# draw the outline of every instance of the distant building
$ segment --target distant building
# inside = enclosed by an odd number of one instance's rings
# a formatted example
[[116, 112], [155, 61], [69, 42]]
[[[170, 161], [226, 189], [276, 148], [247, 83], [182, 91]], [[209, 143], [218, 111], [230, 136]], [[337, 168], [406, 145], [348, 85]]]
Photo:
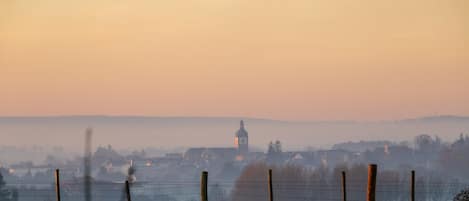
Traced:
[[234, 148], [207, 148], [203, 147], [205, 148], [189, 148], [184, 154], [184, 159], [187, 160], [191, 161], [210, 160], [234, 160], [238, 151]]
[[352, 160], [354, 158], [352, 153], [348, 151], [339, 149], [335, 149], [330, 150], [320, 150], [315, 153], [316, 154], [315, 158], [319, 159], [322, 165], [324, 165], [328, 167], [334, 167], [339, 164], [343, 164], [348, 162]]
[[166, 153], [165, 156], [165, 158], [170, 159], [182, 159], [183, 157], [183, 153]]
[[248, 133], [245, 128], [243, 120], [241, 120], [240, 123], [240, 127], [238, 131], [236, 132], [235, 137], [235, 145], [237, 149], [238, 153], [238, 155], [242, 156], [246, 156], [247, 155], [249, 151], [248, 134]]
[[235, 147], [210, 147], [190, 148], [185, 152], [183, 156], [184, 160], [189, 161], [203, 161], [218, 160], [223, 161], [238, 160], [236, 161], [244, 160], [248, 158], [249, 149], [248, 140], [248, 133], [244, 127], [244, 123], [241, 119], [240, 123], [240, 127], [235, 134]]

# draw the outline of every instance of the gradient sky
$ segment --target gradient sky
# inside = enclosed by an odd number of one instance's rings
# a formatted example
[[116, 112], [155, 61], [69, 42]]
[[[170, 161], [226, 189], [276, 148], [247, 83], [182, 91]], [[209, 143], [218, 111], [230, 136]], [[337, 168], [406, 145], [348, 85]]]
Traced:
[[380, 120], [444, 114], [469, 115], [469, 0], [354, 0], [134, 0], [0, 0], [0, 115], [58, 115], [81, 114], [182, 116], [243, 116], [295, 120]]

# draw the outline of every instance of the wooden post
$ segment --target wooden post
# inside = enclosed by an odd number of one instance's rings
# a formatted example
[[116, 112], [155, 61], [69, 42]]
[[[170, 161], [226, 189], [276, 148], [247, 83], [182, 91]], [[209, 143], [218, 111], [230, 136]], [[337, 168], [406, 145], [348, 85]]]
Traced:
[[370, 164], [368, 168], [368, 179], [367, 196], [367, 201], [375, 201], [376, 183], [377, 169], [377, 165], [375, 164]]
[[129, 181], [127, 180], [125, 181], [125, 185], [126, 193], [127, 201], [131, 201], [131, 197], [130, 190]]
[[201, 187], [201, 201], [208, 201], [208, 173], [207, 171], [203, 171], [202, 173], [201, 180], [201, 184], [200, 189]]
[[342, 171], [342, 189], [343, 201], [347, 201], [347, 197], [346, 184], [346, 175], [345, 171]]
[[59, 169], [56, 169], [55, 171], [55, 175], [56, 191], [56, 199], [57, 201], [61, 201], [60, 190], [60, 182], [59, 173]]
[[269, 196], [269, 200], [272, 201], [273, 201], [273, 194], [272, 179], [272, 169], [269, 169], [268, 176], [268, 180]]
[[415, 172], [413, 169], [411, 172], [411, 201], [415, 201]]
[[83, 181], [84, 187], [84, 193], [85, 201], [91, 201], [92, 199], [92, 192], [91, 194], [92, 189], [91, 184], [92, 186], [91, 171], [92, 171], [91, 164], [92, 151], [91, 149], [92, 131], [91, 127], [86, 129], [85, 138], [85, 143], [84, 164], [84, 183]]

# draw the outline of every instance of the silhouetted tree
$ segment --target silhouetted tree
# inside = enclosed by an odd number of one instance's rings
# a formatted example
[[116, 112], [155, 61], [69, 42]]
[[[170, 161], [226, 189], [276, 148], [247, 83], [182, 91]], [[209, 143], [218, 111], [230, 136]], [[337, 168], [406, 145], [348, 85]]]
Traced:
[[469, 153], [469, 141], [462, 135], [456, 140], [451, 145], [446, 147], [439, 152], [437, 163], [441, 169], [444, 169], [446, 173], [450, 174], [447, 176], [452, 176], [456, 178], [463, 179], [469, 179], [469, 172], [465, 170], [469, 169], [469, 160], [467, 160], [467, 153]]
[[267, 162], [271, 164], [278, 164], [282, 163], [283, 156], [282, 153], [281, 142], [277, 140], [275, 143], [271, 142], [269, 144], [267, 154]]
[[466, 190], [463, 190], [459, 193], [453, 198], [453, 201], [469, 201], [469, 189], [464, 189]]
[[264, 198], [268, 198], [268, 192], [266, 186], [268, 181], [266, 176], [269, 168], [266, 163], [254, 163], [256, 164], [251, 164], [245, 167], [241, 174], [235, 183], [232, 193], [232, 201], [256, 201], [260, 200]]

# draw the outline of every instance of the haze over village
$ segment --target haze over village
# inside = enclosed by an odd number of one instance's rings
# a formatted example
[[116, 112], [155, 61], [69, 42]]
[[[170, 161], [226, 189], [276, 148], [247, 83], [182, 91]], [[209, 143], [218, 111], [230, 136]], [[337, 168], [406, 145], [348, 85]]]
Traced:
[[[272, 165], [283, 174], [289, 174], [290, 168], [300, 167], [305, 169], [303, 174], [315, 174], [321, 172], [325, 178], [321, 186], [335, 185], [326, 181], [336, 176], [335, 170], [349, 169], [358, 174], [362, 171], [366, 170], [364, 164], [376, 163], [388, 173], [392, 172], [398, 177], [388, 177], [384, 174], [381, 182], [406, 182], [399, 175], [411, 170], [418, 170], [422, 184], [432, 188], [438, 183], [445, 190], [437, 194], [423, 194], [430, 199], [449, 199], [469, 178], [464, 168], [467, 163], [459, 160], [462, 153], [469, 151], [469, 136], [462, 131], [468, 130], [469, 117], [439, 116], [388, 122], [303, 122], [277, 121], [261, 119], [207, 118], [118, 117], [102, 116], [70, 116], [68, 117], [1, 117], [1, 127], [23, 124], [40, 133], [42, 139], [46, 138], [50, 141], [43, 146], [35, 140], [35, 145], [17, 145], [1, 146], [1, 173], [5, 181], [11, 186], [16, 186], [16, 192], [22, 195], [20, 200], [35, 200], [36, 195], [42, 197], [46, 200], [54, 198], [53, 191], [47, 190], [53, 176], [53, 169], [60, 169], [62, 180], [66, 182], [62, 188], [70, 189], [66, 197], [71, 200], [77, 199], [72, 192], [79, 191], [84, 173], [83, 164], [84, 132], [91, 137], [90, 164], [94, 186], [93, 195], [100, 197], [104, 200], [120, 199], [120, 194], [109, 196], [101, 193], [112, 191], [120, 192], [119, 183], [126, 179], [134, 183], [134, 196], [143, 200], [197, 200], [198, 187], [189, 184], [196, 182], [201, 170], [210, 172], [212, 191], [210, 195], [218, 200], [247, 200], [237, 193], [245, 190], [237, 185], [247, 171], [254, 171], [263, 164]], [[400, 131], [402, 140], [395, 138], [389, 139], [382, 135], [355, 140], [342, 141], [339, 137], [333, 141], [320, 140], [332, 132], [343, 132], [344, 139], [360, 139], [354, 132], [361, 131], [376, 132], [387, 128], [394, 128], [393, 132]], [[166, 135], [175, 133], [171, 126], [184, 126], [179, 132], [187, 132], [173, 137], [175, 141], [170, 142], [172, 146], [163, 146], [165, 142], [151, 142], [145, 146], [136, 144], [157, 136], [168, 141]], [[76, 149], [50, 142], [58, 139], [68, 130], [72, 132], [82, 132], [78, 136], [70, 135], [66, 137], [82, 145], [81, 153]], [[102, 142], [114, 142], [118, 137], [126, 142], [141, 138], [145, 140], [115, 145]], [[8, 132], [19, 132], [14, 134], [18, 139], [24, 130], [16, 129], [3, 129], [2, 133]], [[321, 128], [310, 134], [295, 131], [317, 127]], [[94, 121], [99, 129], [79, 127]], [[168, 182], [184, 188], [170, 188], [159, 181]], [[332, 194], [327, 194], [317, 197], [305, 195], [308, 199], [321, 199]], [[424, 133], [425, 130], [438, 130], [444, 134]], [[272, 135], [257, 133], [280, 129]], [[401, 193], [391, 197], [396, 200], [403, 199]], [[291, 138], [299, 138], [306, 141], [301, 144]], [[218, 129], [203, 129], [209, 124]], [[355, 198], [363, 198], [363, 195], [355, 194]], [[256, 124], [264, 126], [256, 129]], [[289, 188], [279, 190], [289, 192]], [[214, 132], [229, 127], [224, 131]], [[460, 131], [451, 130], [459, 127]], [[119, 132], [105, 133], [114, 130]], [[321, 129], [328, 133], [320, 133]], [[224, 142], [217, 142], [220, 138]], [[426, 178], [427, 174], [434, 174]]]

